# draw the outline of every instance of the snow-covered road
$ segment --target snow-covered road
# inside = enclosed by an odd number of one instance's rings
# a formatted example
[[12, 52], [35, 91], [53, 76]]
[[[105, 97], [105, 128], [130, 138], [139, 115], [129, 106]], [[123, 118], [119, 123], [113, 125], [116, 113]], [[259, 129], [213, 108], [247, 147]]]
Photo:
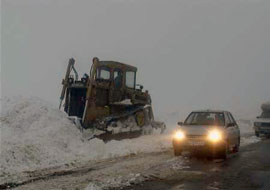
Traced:
[[29, 183], [17, 188], [21, 190], [28, 189], [26, 190], [43, 189], [87, 189], [91, 190], [96, 189], [101, 189], [114, 188], [126, 186], [144, 181], [148, 179], [152, 179], [160, 176], [160, 173], [165, 176], [171, 174], [171, 170], [184, 169], [186, 160], [179, 157], [175, 158], [170, 150], [165, 152], [144, 154], [134, 155], [112, 159], [103, 160], [102, 162], [89, 162], [67, 171], [66, 174], [64, 170], [50, 169], [52, 170], [39, 171], [31, 173], [33, 179], [38, 176], [39, 180], [33, 183]]
[[[100, 161], [90, 161], [72, 166], [66, 167], [66, 169], [58, 168], [54, 168], [29, 172], [25, 175], [26, 184], [18, 187], [17, 190], [25, 190], [46, 189], [50, 190], [61, 189], [69, 190], [77, 189], [92, 190], [111, 189], [115, 189], [141, 183], [145, 181], [151, 180], [164, 179], [177, 173], [181, 172], [181, 175], [191, 175], [194, 177], [202, 175], [202, 172], [191, 172], [187, 170], [194, 165], [189, 156], [174, 157], [172, 149], [161, 152], [135, 154], [127, 156], [108, 159]], [[244, 147], [258, 141], [250, 141], [243, 146]]]

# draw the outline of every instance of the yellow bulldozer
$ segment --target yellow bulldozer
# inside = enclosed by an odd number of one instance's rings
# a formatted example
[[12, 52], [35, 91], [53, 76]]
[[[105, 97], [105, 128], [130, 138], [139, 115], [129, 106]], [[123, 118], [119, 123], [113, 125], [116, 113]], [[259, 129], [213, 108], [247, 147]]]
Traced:
[[63, 107], [68, 116], [73, 119], [76, 118], [76, 123], [80, 125], [83, 130], [90, 130], [92, 135], [91, 138], [97, 137], [107, 141], [113, 139], [133, 138], [145, 134], [151, 133], [153, 129], [160, 129], [161, 134], [165, 128], [165, 123], [155, 121], [151, 104], [151, 97], [147, 90], [143, 92], [143, 86], [136, 84], [136, 76], [137, 68], [129, 65], [113, 61], [101, 61], [95, 57], [92, 64], [89, 74], [85, 74], [80, 80], [74, 65], [75, 65], [75, 61], [72, 57], [69, 61], [65, 77], [62, 82], [63, 86], [60, 98], [59, 110], [62, 108], [62, 102], [64, 101]]

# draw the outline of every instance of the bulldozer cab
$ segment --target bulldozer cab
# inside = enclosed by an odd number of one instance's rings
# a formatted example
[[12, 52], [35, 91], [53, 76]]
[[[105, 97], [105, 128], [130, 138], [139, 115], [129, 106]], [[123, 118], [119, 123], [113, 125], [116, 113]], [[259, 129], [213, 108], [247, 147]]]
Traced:
[[[136, 68], [132, 66], [117, 62], [109, 61], [99, 61], [101, 62], [97, 62], [96, 68], [96, 72], [94, 75], [96, 86], [100, 88], [97, 92], [97, 103], [99, 106], [101, 102], [102, 106], [107, 105], [111, 103], [121, 101], [125, 99], [126, 98], [132, 98], [130, 97], [126, 97], [126, 91], [133, 91], [135, 90], [136, 80], [136, 76], [137, 68]], [[103, 93], [101, 92], [101, 88], [103, 88]], [[102, 105], [101, 101], [102, 102], [104, 102]], [[106, 97], [103, 96], [105, 95]]]

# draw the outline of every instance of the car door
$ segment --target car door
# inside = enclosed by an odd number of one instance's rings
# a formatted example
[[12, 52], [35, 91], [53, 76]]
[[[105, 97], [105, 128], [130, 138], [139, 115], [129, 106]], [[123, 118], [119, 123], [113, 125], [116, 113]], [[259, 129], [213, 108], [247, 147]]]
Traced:
[[240, 143], [238, 142], [240, 137], [240, 131], [238, 126], [234, 118], [230, 112], [228, 112], [228, 115], [232, 123], [233, 123], [234, 133], [233, 132], [235, 144], [236, 144]]
[[235, 130], [233, 125], [232, 124], [231, 118], [229, 116], [228, 112], [225, 112], [225, 120], [226, 126], [225, 124], [227, 135], [229, 146], [230, 147], [234, 146], [235, 144]]

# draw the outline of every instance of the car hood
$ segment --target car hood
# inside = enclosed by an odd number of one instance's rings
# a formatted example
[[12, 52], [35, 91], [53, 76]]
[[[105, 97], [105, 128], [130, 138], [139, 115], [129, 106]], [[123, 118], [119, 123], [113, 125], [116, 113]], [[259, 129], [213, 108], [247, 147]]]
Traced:
[[210, 126], [206, 125], [208, 126], [202, 125], [189, 125], [187, 126], [181, 126], [180, 129], [181, 130], [187, 135], [195, 135], [202, 136], [207, 135], [210, 130], [217, 129], [223, 131], [221, 130], [225, 130], [222, 127], [218, 126]]

